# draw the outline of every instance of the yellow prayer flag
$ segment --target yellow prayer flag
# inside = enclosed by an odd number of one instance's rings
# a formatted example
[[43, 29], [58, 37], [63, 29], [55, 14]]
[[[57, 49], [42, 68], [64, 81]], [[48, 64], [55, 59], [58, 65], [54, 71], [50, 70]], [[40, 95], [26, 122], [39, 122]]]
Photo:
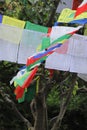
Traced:
[[63, 10], [60, 15], [58, 19], [58, 22], [61, 22], [68, 23], [74, 20], [77, 20], [87, 18], [87, 12], [85, 12], [79, 15], [75, 18], [74, 17], [76, 11], [74, 10], [68, 9], [70, 8], [67, 8], [63, 9]]
[[15, 26], [19, 28], [24, 28], [25, 24], [25, 21], [20, 20], [7, 16], [3, 16], [3, 18], [2, 23], [5, 24], [12, 26]]
[[63, 10], [60, 15], [58, 19], [58, 22], [62, 22], [67, 23], [73, 20], [74, 19], [74, 15], [75, 11], [67, 8], [63, 9]]

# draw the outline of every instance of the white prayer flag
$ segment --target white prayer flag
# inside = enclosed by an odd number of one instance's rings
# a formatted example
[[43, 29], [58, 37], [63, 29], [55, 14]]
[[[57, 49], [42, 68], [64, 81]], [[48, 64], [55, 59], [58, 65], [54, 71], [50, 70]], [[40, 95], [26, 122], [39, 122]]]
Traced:
[[50, 40], [52, 43], [55, 39], [59, 38], [64, 35], [72, 32], [80, 29], [82, 26], [74, 27], [60, 26], [53, 26], [52, 29], [50, 36]]
[[25, 64], [28, 57], [32, 56], [35, 52], [36, 54], [37, 47], [41, 44], [42, 40], [42, 39], [45, 35], [45, 33], [35, 31], [24, 29], [21, 42], [20, 43], [19, 53], [18, 58], [18, 63], [24, 63]]
[[7, 40], [1, 40], [0, 38], [0, 60], [3, 60], [13, 62], [17, 62], [18, 46], [18, 44], [15, 44], [11, 42], [5, 41]]
[[87, 36], [80, 35], [76, 34], [75, 34], [67, 41], [69, 42], [68, 47], [67, 54], [79, 57], [86, 57], [87, 59]]
[[71, 56], [64, 54], [59, 54], [55, 52], [53, 54], [49, 55], [47, 59], [45, 64], [45, 68], [54, 69], [56, 70], [69, 71], [70, 66]]
[[17, 44], [19, 44], [20, 40], [21, 40], [22, 32], [23, 29], [17, 28], [18, 27], [13, 27], [8, 25], [0, 24], [0, 39], [4, 40]]
[[87, 74], [83, 74], [79, 73], [77, 76], [87, 82]]

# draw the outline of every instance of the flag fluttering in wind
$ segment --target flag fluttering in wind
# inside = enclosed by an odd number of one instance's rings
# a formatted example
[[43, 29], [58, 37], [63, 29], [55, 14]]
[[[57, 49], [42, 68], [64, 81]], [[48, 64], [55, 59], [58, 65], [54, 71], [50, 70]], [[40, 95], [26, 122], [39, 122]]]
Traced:
[[30, 73], [26, 80], [24, 82], [22, 86], [20, 86], [18, 85], [15, 90], [14, 92], [16, 95], [16, 99], [22, 98], [22, 97], [24, 93], [25, 89], [27, 89], [34, 77], [38, 69], [38, 66], [36, 66]]
[[87, 12], [87, 0], [83, 0], [83, 1], [78, 7], [76, 11], [75, 16], [76, 17], [81, 14], [85, 12]]

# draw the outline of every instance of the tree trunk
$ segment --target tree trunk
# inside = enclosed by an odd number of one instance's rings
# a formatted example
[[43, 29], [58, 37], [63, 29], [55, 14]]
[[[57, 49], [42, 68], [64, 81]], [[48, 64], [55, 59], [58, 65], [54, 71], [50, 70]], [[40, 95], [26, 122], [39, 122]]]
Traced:
[[47, 109], [45, 99], [45, 94], [44, 96], [41, 92], [40, 94], [38, 94], [35, 100], [36, 102], [36, 117], [34, 126], [34, 130], [47, 130], [48, 129], [47, 126], [48, 128], [47, 121], [48, 123], [47, 118]]
[[62, 101], [59, 114], [56, 121], [51, 130], [59, 130], [61, 123], [65, 113], [70, 100], [74, 86], [77, 78], [76, 79], [77, 75], [75, 74], [73, 74], [72, 77], [71, 86], [70, 90], [67, 95], [66, 100], [64, 98]]

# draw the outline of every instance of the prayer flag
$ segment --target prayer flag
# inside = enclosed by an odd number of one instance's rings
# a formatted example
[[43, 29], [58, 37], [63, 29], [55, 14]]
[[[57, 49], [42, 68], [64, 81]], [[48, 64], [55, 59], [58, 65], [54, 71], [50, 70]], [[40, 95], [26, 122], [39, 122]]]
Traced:
[[87, 82], [87, 74], [83, 74], [79, 73], [77, 76]]
[[[81, 28], [83, 26], [74, 27], [60, 26], [53, 26], [52, 29], [50, 36], [51, 44], [53, 44], [56, 39], [58, 39], [62, 38], [61, 40], [63, 40], [63, 39], [62, 36], [69, 34], [72, 32], [73, 32]], [[63, 43], [60, 41], [59, 41], [59, 43]]]
[[[87, 12], [85, 12], [81, 14], [76, 17], [74, 17], [76, 12], [75, 10], [71, 10], [71, 9], [66, 8], [64, 9], [63, 10], [58, 18], [58, 22], [61, 23], [69, 23], [73, 21], [76, 22], [73, 20], [78, 20], [84, 19], [87, 18]], [[79, 23], [79, 21], [78, 21], [78, 25]]]
[[0, 23], [2, 23], [3, 16], [0, 14]]
[[19, 45], [17, 44], [15, 44], [12, 42], [0, 39], [0, 61], [4, 60], [7, 61], [13, 62], [17, 62], [18, 50]]
[[19, 51], [18, 56], [18, 63], [22, 63], [25, 64], [26, 63], [26, 59], [30, 56], [37, 52], [37, 47], [40, 46], [38, 45], [42, 43], [42, 40], [44, 36], [44, 33], [31, 30], [24, 29], [22, 35], [20, 43]]
[[23, 95], [26, 88], [28, 88], [30, 84], [32, 81], [32, 80], [34, 77], [38, 69], [37, 65], [31, 72], [28, 77], [25, 81], [23, 85], [21, 86], [17, 86], [14, 92], [16, 95], [16, 99], [22, 98]]
[[4, 15], [3, 18], [2, 23], [7, 25], [14, 26], [20, 28], [24, 28], [25, 24], [25, 21], [20, 20], [7, 16]]
[[62, 13], [60, 12], [65, 8], [70, 8], [71, 9], [73, 4], [73, 0], [63, 0], [59, 2], [56, 12], [58, 13]]
[[15, 27], [2, 24], [0, 24], [0, 39], [5, 40], [12, 43], [17, 44], [19, 44], [21, 39], [23, 29], [22, 29]]
[[75, 10], [76, 10], [79, 5], [80, 5], [83, 0], [73, 0], [73, 4], [72, 9]]
[[49, 32], [48, 31], [48, 28], [44, 26], [38, 25], [27, 21], [26, 24], [25, 28], [31, 30], [40, 32], [45, 33]]
[[87, 0], [83, 0], [83, 1], [78, 7], [76, 11], [75, 16], [76, 17], [81, 14], [85, 12], [87, 12]]

